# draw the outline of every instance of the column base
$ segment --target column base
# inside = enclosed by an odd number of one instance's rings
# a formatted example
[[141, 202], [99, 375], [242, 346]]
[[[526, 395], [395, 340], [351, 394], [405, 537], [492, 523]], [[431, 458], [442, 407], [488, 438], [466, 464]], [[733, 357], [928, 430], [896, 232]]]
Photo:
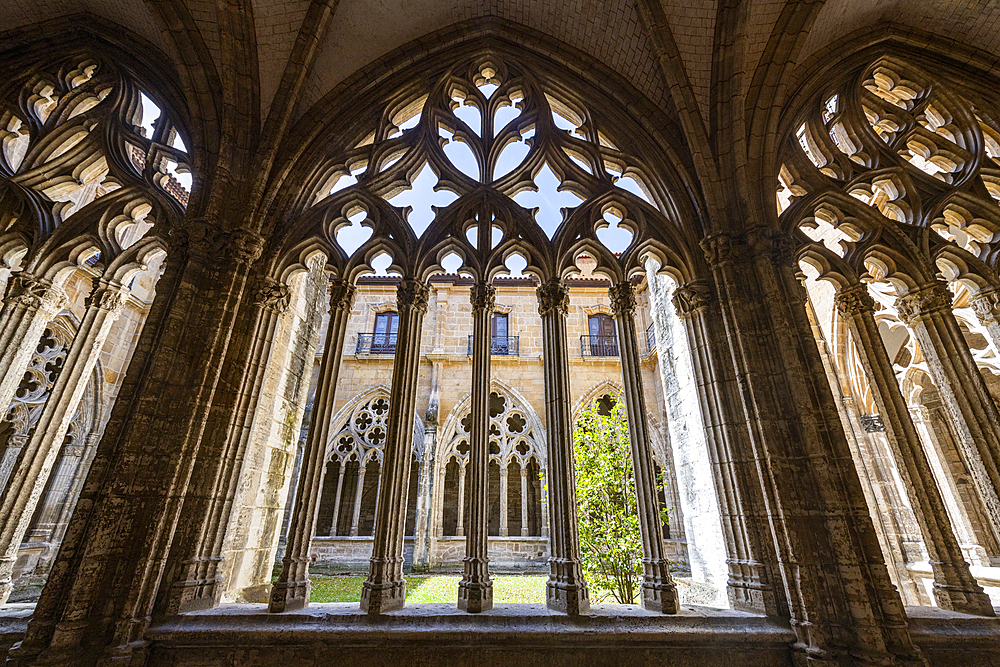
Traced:
[[978, 591], [972, 590], [958, 589], [954, 587], [934, 582], [932, 589], [935, 600], [940, 608], [967, 614], [990, 617], [997, 616], [992, 603], [988, 595], [979, 587]]
[[373, 615], [383, 614], [401, 609], [405, 606], [406, 590], [406, 581], [402, 580], [382, 583], [374, 583], [368, 580], [364, 582], [361, 595], [360, 608], [363, 612]]
[[276, 582], [273, 584], [269, 600], [268, 613], [278, 613], [302, 609], [308, 606], [311, 590], [311, 581], [307, 579], [303, 581]]
[[680, 611], [679, 594], [676, 585], [672, 582], [643, 581], [641, 589], [643, 607], [648, 610], [665, 614], [676, 614]]
[[479, 613], [493, 609], [493, 592], [492, 581], [488, 579], [484, 582], [468, 582], [463, 579], [459, 584], [458, 600], [457, 605], [459, 610], [465, 611], [469, 613]]
[[580, 562], [575, 560], [558, 558], [549, 558], [550, 576], [546, 586], [546, 605], [550, 609], [572, 615], [586, 614], [590, 611], [589, 592], [582, 574], [582, 568]]
[[546, 604], [547, 608], [573, 616], [587, 614], [590, 610], [589, 593], [585, 585], [569, 585], [556, 583], [551, 580], [546, 585]]

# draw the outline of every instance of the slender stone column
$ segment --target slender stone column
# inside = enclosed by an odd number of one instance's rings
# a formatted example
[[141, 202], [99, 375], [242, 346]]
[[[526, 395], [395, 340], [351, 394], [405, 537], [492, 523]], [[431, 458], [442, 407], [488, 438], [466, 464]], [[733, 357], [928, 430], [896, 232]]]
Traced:
[[900, 317], [912, 330], [928, 365], [928, 369], [945, 407], [961, 453], [985, 508], [995, 537], [1000, 538], [1000, 415], [951, 310], [951, 295], [945, 284], [936, 282], [924, 286], [898, 298], [896, 304]]
[[590, 607], [588, 589], [583, 577], [579, 543], [575, 472], [573, 454], [572, 421], [570, 409], [568, 346], [566, 323], [569, 300], [568, 288], [562, 280], [554, 278], [541, 284], [536, 290], [542, 322], [545, 411], [547, 433], [549, 525], [551, 550], [550, 573], [546, 593], [547, 607], [573, 615], [586, 614]]
[[48, 280], [37, 278], [21, 271], [10, 278], [0, 317], [0, 405], [5, 407], [9, 405], [22, 378], [24, 370], [30, 361], [38, 341], [47, 325], [67, 303], [67, 296], [62, 288]]
[[[459, 584], [458, 608], [475, 614], [492, 608], [492, 583], [489, 573], [487, 512], [489, 476], [489, 410], [491, 346], [490, 327], [496, 291], [491, 285], [479, 282], [471, 290], [471, 298], [473, 321], [472, 393], [471, 401], [470, 466], [467, 538], [463, 577]], [[501, 514], [507, 508], [501, 495]], [[501, 483], [501, 494], [505, 491], [505, 484]]]
[[271, 591], [269, 611], [273, 613], [300, 609], [308, 605], [311, 584], [308, 576], [309, 550], [314, 533], [322, 486], [326, 447], [329, 437], [338, 377], [346, 334], [347, 323], [356, 290], [355, 286], [343, 279], [331, 281], [330, 292], [330, 314], [319, 378], [302, 464], [297, 484], [297, 491], [289, 529], [285, 554], [282, 560], [282, 570]]
[[986, 616], [995, 616], [990, 599], [972, 576], [948, 519], [948, 514], [914, 424], [911, 418], [874, 318], [874, 302], [863, 283], [838, 290], [835, 300], [837, 310], [849, 326], [851, 335], [857, 347], [885, 428], [885, 435], [890, 445], [910, 498], [910, 502], [925, 541], [934, 575], [933, 594], [940, 608]]
[[332, 523], [329, 530], [329, 534], [333, 536], [338, 534], [338, 518], [340, 514], [340, 510], [342, 499], [343, 484], [346, 470], [346, 462], [341, 462], [339, 466], [339, 471], [334, 505], [333, 506], [333, 516]]
[[628, 420], [631, 453], [643, 550], [643, 581], [641, 586], [643, 606], [647, 609], [663, 613], [673, 614], [679, 611], [679, 597], [676, 586], [670, 574], [669, 563], [663, 552], [662, 522], [659, 510], [655, 471], [649, 439], [646, 406], [642, 387], [638, 338], [634, 319], [636, 304], [634, 288], [630, 282], [624, 281], [613, 286], [609, 291], [618, 332], [618, 339], [623, 377], [624, 395]]
[[457, 516], [457, 523], [456, 534], [463, 537], [465, 534], [464, 524], [466, 511], [465, 495], [467, 469], [467, 465], [463, 463], [459, 466], [458, 479]]
[[359, 535], [359, 525], [360, 515], [366, 472], [366, 465], [362, 464], [359, 468], [358, 477], [355, 493], [355, 497], [353, 507], [352, 524], [351, 522], [350, 536], [355, 537]]
[[5, 602], [12, 588], [12, 573], [18, 550], [44, 489], [54, 463], [73, 417], [85, 392], [92, 373], [114, 321], [124, 308], [126, 289], [119, 284], [96, 278], [93, 290], [87, 301], [87, 310], [64, 363], [64, 368], [57, 379], [30, 438], [0, 497], [0, 603]]
[[520, 537], [528, 536], [528, 514], [527, 510], [528, 504], [528, 494], [527, 469], [523, 464], [520, 468], [520, 473], [521, 513], [521, 524]]
[[391, 387], [392, 400], [390, 404], [382, 472], [384, 491], [376, 507], [373, 547], [368, 578], [363, 584], [360, 607], [368, 614], [379, 614], [402, 608], [405, 604], [406, 584], [402, 574], [404, 533], [412, 447], [422, 323], [427, 310], [429, 290], [425, 284], [413, 278], [404, 278], [397, 290], [397, 308], [399, 315], [399, 324]]
[[507, 466], [500, 466], [499, 491], [500, 522], [499, 529], [499, 536], [504, 537], [509, 537], [509, 523], [508, 519], [509, 505], [508, 492], [509, 472]]

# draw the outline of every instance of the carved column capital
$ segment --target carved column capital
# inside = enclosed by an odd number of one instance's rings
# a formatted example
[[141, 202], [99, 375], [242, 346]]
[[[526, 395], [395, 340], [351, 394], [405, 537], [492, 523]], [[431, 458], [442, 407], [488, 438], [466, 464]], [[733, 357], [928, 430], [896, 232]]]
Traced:
[[427, 312], [430, 290], [423, 282], [412, 278], [404, 278], [397, 288], [397, 307], [401, 310], [405, 308], [412, 308], [418, 310], [423, 314]]
[[682, 318], [688, 317], [703, 309], [707, 308], [711, 301], [712, 291], [709, 281], [699, 280], [679, 286], [674, 292], [672, 299], [676, 314]]
[[973, 296], [970, 304], [977, 316], [981, 324], [985, 326], [988, 322], [995, 321], [1000, 321], [1000, 290], [993, 288], [981, 290]]
[[20, 272], [11, 276], [4, 302], [9, 305], [20, 306], [34, 310], [44, 309], [54, 311], [62, 307], [67, 299], [64, 289], [46, 279], [39, 278], [27, 273]]
[[874, 312], [875, 306], [874, 300], [868, 292], [866, 284], [860, 283], [839, 289], [836, 293], [834, 300], [835, 305], [839, 314], [846, 319], [865, 312]]
[[180, 226], [172, 230], [170, 234], [170, 244], [172, 249], [185, 253], [189, 257], [204, 260], [217, 260], [225, 254], [227, 242], [226, 233], [214, 222], [205, 218], [195, 218], [187, 220]]
[[470, 290], [470, 301], [473, 309], [478, 310], [483, 309], [492, 311], [495, 306], [496, 289], [492, 286], [486, 283], [478, 282]]
[[612, 286], [609, 290], [609, 294], [611, 301], [613, 311], [616, 317], [621, 317], [633, 315], [637, 306], [634, 287], [630, 281], [626, 280]]
[[263, 277], [252, 291], [252, 301], [254, 305], [263, 308], [279, 313], [283, 313], [289, 306], [291, 297], [290, 288], [282, 282], [270, 277]]
[[923, 317], [946, 310], [950, 310], [952, 303], [952, 297], [950, 292], [944, 284], [939, 282], [934, 282], [912, 291], [896, 299], [896, 306], [901, 320], [908, 325]]
[[736, 255], [735, 243], [733, 237], [726, 233], [716, 233], [703, 239], [700, 244], [705, 254], [706, 260], [711, 267], [715, 268], [731, 262], [735, 259]]
[[535, 289], [539, 304], [538, 309], [539, 314], [543, 317], [553, 311], [557, 311], [565, 315], [568, 313], [569, 298], [569, 290], [565, 283], [559, 278], [551, 278], [540, 285]]
[[747, 231], [747, 240], [753, 252], [755, 257], [769, 258], [775, 266], [792, 266], [794, 244], [789, 236], [779, 231], [759, 227]]
[[251, 264], [257, 260], [262, 253], [264, 245], [264, 240], [262, 236], [252, 230], [241, 228], [235, 230], [228, 234], [228, 249], [230, 256], [239, 263], [247, 265]]
[[352, 308], [357, 289], [349, 280], [338, 278], [330, 280], [330, 311], [337, 310], [347, 311]]
[[85, 302], [86, 308], [96, 307], [102, 310], [108, 311], [113, 314], [117, 314], [124, 310], [128, 294], [128, 289], [121, 285], [109, 283], [99, 278], [95, 278], [93, 282], [93, 288]]

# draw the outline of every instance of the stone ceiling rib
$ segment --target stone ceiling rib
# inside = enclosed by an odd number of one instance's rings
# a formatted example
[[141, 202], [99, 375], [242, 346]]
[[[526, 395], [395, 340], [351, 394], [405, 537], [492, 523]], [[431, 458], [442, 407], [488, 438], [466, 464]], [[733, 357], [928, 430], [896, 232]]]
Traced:
[[312, 0], [253, 0], [254, 21], [257, 38], [257, 49], [259, 65], [261, 106], [261, 119], [266, 118], [268, 112], [294, 45], [301, 25]]
[[704, 0], [700, 2], [689, 0], [661, 0], [674, 41], [681, 56], [693, 92], [700, 108], [703, 118], [708, 119], [714, 39], [717, 11], [717, 0]]
[[745, 94], [751, 82], [761, 57], [780, 14], [782, 9], [786, 4], [786, 0], [758, 0], [753, 3], [748, 15], [747, 36], [745, 56], [745, 70], [743, 84], [743, 90]]

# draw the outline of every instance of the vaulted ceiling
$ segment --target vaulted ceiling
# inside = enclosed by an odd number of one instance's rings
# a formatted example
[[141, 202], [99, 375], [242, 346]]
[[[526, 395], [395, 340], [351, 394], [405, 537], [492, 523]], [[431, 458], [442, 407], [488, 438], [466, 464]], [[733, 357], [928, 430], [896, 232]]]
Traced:
[[[467, 19], [495, 16], [545, 34], [591, 56], [618, 72], [653, 102], [663, 107], [672, 85], [688, 85], [702, 117], [710, 109], [713, 62], [733, 33], [720, 30], [719, 21], [736, 22], [741, 43], [745, 89], [769, 44], [808, 31], [796, 55], [798, 64], [844, 37], [882, 23], [929, 32], [994, 56], [1000, 55], [1000, 4], [992, 0], [816, 0], [796, 3], [783, 0], [507, 0], [337, 0], [317, 3], [333, 6], [333, 19], [319, 39], [297, 106], [299, 115], [345, 78], [390, 51]], [[261, 120], [266, 117], [311, 4], [317, 0], [244, 0], [235, 3], [212, 0], [0, 0], [1, 27], [19, 32], [33, 24], [87, 12], [128, 30], [172, 57], [178, 58], [175, 35], [178, 30], [193, 31], [220, 68], [220, 35], [230, 28], [227, 20], [220, 20], [219, 7], [229, 13], [240, 11], [249, 16], [256, 41]], [[665, 76], [652, 30], [665, 30], [680, 62], [687, 80], [679, 82]], [[666, 25], [651, 25], [642, 16], [642, 5], [662, 12]], [[789, 15], [797, 4], [795, 19], [780, 21], [783, 9]]]

